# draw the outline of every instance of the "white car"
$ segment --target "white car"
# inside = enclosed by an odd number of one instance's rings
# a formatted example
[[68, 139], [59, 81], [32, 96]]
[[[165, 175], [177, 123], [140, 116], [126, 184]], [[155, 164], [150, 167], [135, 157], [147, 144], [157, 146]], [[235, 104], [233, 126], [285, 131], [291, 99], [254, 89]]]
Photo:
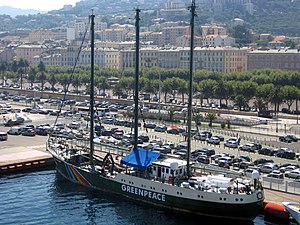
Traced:
[[271, 164], [264, 164], [259, 167], [259, 171], [263, 173], [270, 173], [275, 170], [278, 170], [278, 165], [276, 164], [269, 163]]
[[300, 179], [300, 169], [294, 169], [296, 170], [289, 171], [285, 173], [285, 176], [291, 178]]
[[233, 148], [237, 148], [238, 146], [238, 142], [231, 140], [229, 140], [225, 142], [224, 145], [226, 147]]

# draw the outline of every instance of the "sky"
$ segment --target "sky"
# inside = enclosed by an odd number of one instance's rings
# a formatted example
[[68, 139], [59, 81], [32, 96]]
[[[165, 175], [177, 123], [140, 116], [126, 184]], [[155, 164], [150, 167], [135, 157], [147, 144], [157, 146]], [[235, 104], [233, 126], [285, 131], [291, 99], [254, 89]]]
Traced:
[[47, 11], [58, 9], [60, 9], [64, 6], [62, 5], [70, 4], [74, 6], [76, 3], [77, 2], [81, 1], [79, 0], [0, 0], [0, 6], [10, 6], [15, 8], [28, 9], [34, 9], [38, 10]]

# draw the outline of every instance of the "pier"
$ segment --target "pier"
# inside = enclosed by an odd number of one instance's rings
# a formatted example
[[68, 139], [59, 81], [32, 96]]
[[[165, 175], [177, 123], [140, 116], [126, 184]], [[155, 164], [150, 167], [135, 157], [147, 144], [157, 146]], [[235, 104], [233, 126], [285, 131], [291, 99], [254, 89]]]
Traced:
[[38, 170], [52, 166], [54, 164], [52, 156], [48, 153], [47, 152], [34, 149], [31, 149], [27, 147], [18, 147], [20, 148], [6, 149], [1, 151], [0, 164], [0, 175], [16, 173], [20, 173], [28, 171]]

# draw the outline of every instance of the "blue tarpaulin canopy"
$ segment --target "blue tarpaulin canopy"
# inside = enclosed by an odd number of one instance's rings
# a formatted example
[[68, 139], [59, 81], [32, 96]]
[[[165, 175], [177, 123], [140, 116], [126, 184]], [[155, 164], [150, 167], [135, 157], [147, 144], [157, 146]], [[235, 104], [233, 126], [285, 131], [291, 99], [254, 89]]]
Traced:
[[126, 165], [129, 166], [143, 170], [146, 170], [148, 166], [152, 164], [152, 162], [156, 160], [160, 155], [160, 153], [158, 152], [154, 152], [143, 149], [138, 148], [137, 150], [134, 150], [128, 155], [122, 159], [121, 158], [121, 163]]

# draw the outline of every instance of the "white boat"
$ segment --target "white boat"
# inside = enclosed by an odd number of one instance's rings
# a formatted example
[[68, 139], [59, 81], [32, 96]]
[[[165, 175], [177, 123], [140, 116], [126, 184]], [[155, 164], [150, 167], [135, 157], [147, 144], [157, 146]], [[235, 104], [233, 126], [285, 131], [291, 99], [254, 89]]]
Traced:
[[290, 202], [283, 202], [281, 203], [285, 206], [287, 213], [288, 211], [290, 215], [295, 219], [298, 224], [300, 224], [300, 203]]

